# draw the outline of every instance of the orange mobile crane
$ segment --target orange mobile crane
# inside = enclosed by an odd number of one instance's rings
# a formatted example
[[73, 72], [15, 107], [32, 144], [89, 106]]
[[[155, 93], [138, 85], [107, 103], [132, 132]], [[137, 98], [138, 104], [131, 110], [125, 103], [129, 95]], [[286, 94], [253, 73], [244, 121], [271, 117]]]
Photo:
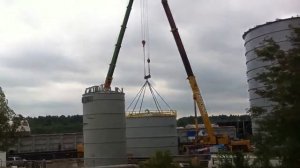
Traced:
[[167, 17], [171, 28], [171, 31], [173, 35], [178, 49], [184, 66], [188, 77], [187, 78], [188, 80], [193, 93], [193, 98], [196, 103], [199, 110], [204, 123], [205, 129], [206, 127], [207, 136], [196, 138], [196, 143], [197, 141], [204, 145], [210, 145], [223, 144], [229, 147], [231, 150], [237, 146], [246, 149], [244, 150], [249, 150], [250, 148], [250, 141], [248, 140], [240, 140], [234, 141], [229, 139], [228, 135], [216, 135], [209, 119], [207, 111], [202, 97], [195, 77], [185, 50], [180, 36], [174, 20], [170, 9], [167, 0], [162, 0], [162, 4], [164, 8]]

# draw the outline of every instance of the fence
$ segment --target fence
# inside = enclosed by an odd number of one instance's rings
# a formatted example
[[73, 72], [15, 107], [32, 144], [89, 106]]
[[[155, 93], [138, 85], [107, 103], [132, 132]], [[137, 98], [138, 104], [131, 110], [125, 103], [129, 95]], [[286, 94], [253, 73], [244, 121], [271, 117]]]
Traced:
[[[32, 160], [24, 160], [12, 161], [0, 162], [0, 168], [84, 168], [84, 159], [80, 158], [75, 158], [73, 159], [64, 159], [46, 160], [42, 160], [38, 161]], [[120, 165], [102, 166], [95, 166], [95, 168], [138, 168], [138, 166], [134, 164], [128, 164], [124, 165]]]

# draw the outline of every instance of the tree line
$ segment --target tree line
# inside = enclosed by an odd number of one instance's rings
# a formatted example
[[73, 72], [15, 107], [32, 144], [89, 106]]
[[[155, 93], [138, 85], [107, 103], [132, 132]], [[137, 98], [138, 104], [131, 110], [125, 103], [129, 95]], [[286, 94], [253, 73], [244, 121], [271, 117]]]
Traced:
[[28, 122], [31, 129], [31, 134], [46, 134], [63, 133], [82, 132], [83, 120], [82, 115], [77, 115], [67, 116], [61, 115], [63, 116], [46, 116], [32, 117], [28, 117], [26, 118]]
[[[31, 134], [42, 134], [61, 133], [82, 132], [83, 120], [82, 115], [71, 115], [67, 116], [61, 115], [63, 116], [45, 116], [33, 117], [29, 117], [25, 118], [28, 120], [31, 130]], [[210, 120], [214, 123], [227, 122], [250, 121], [250, 116], [248, 115], [228, 115], [230, 116], [224, 115], [219, 115], [217, 116], [210, 116]], [[180, 127], [184, 127], [189, 124], [194, 124], [194, 119], [193, 115], [188, 117], [183, 117], [178, 119], [177, 122], [177, 126]], [[198, 123], [201, 125], [202, 121], [201, 117], [198, 117]]]
[[[209, 116], [210, 121], [214, 124], [225, 123], [236, 122], [251, 121], [251, 117], [248, 115], [225, 115], [221, 114], [223, 115]], [[177, 122], [177, 126], [180, 127], [184, 127], [189, 124], [194, 124], [195, 122], [195, 118], [194, 116], [191, 116], [187, 117], [183, 117], [178, 119]], [[198, 124], [203, 124], [203, 121], [201, 116], [197, 117]]]

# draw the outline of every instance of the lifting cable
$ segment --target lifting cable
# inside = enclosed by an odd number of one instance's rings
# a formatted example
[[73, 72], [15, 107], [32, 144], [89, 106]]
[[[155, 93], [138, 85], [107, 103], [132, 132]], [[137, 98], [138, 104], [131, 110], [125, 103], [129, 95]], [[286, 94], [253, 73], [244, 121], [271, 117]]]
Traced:
[[[143, 51], [144, 61], [144, 79], [146, 79], [151, 78], [150, 67], [150, 50], [149, 37], [149, 33], [148, 16], [148, 0], [142, 0], [140, 1], [141, 11], [141, 35]], [[147, 65], [146, 67], [146, 63], [147, 61]]]
[[[139, 114], [142, 110], [143, 105], [144, 101], [145, 94], [148, 86], [149, 89], [151, 94], [154, 101], [154, 103], [158, 112], [164, 111], [163, 110], [159, 102], [159, 100], [160, 98], [169, 109], [170, 110], [172, 109], [169, 105], [164, 99], [158, 92], [151, 84], [147, 79], [146, 81], [141, 88], [128, 107], [127, 106], [127, 111], [130, 113], [134, 113], [136, 108], [138, 107], [139, 111], [138, 109]], [[129, 109], [133, 106], [132, 110], [130, 112]]]
[[[144, 63], [144, 76], [145, 82], [133, 100], [130, 104], [127, 109], [127, 111], [129, 110], [131, 106], [133, 106], [132, 110], [128, 113], [134, 113], [136, 108], [138, 108], [138, 110], [139, 114], [142, 110], [143, 105], [146, 91], [148, 87], [157, 110], [159, 112], [163, 111], [160, 104], [159, 103], [159, 98], [164, 102], [167, 107], [171, 110], [171, 108], [162, 97], [154, 88], [148, 80], [151, 76], [150, 67], [150, 52], [149, 35], [148, 14], [148, 0], [142, 0], [140, 1], [141, 13], [141, 34], [143, 51]], [[157, 98], [156, 94], [157, 95], [159, 96]]]

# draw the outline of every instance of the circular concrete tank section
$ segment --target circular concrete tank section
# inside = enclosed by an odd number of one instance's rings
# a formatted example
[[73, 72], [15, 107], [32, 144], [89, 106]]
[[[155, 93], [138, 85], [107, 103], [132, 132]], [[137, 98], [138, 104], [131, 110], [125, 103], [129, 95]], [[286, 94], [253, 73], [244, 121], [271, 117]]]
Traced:
[[155, 112], [148, 111], [144, 113], [131, 113], [126, 116], [126, 125], [127, 147], [127, 151], [129, 156], [136, 157], [149, 157], [155, 154], [156, 151], [169, 151], [173, 155], [178, 154], [178, 141], [176, 127], [177, 126], [176, 121], [176, 111], [165, 111], [161, 112], [153, 111]]
[[83, 109], [83, 124], [84, 146], [84, 161], [85, 167], [101, 166], [123, 164], [127, 164], [126, 139], [126, 132], [124, 95], [123, 91], [116, 88], [115, 91], [104, 91], [102, 86], [94, 86], [93, 87], [87, 88], [85, 92], [82, 97]]
[[[244, 45], [246, 49], [246, 54], [245, 52], [246, 59], [247, 71], [247, 75], [249, 90], [250, 107], [261, 107], [269, 111], [271, 110], [274, 103], [266, 99], [261, 97], [255, 93], [255, 89], [262, 88], [265, 86], [261, 83], [256, 81], [254, 78], [266, 70], [265, 68], [274, 64], [271, 62], [263, 62], [259, 57], [258, 59], [255, 50], [262, 48], [266, 45], [265, 40], [272, 38], [283, 50], [287, 50], [292, 47], [288, 37], [290, 37], [293, 30], [291, 27], [300, 27], [300, 17], [293, 18], [278, 20], [261, 25], [255, 27], [251, 29], [244, 33], [243, 38], [245, 41]], [[259, 120], [259, 117], [253, 119], [252, 126], [253, 133], [255, 133], [258, 127], [255, 123], [256, 120]]]

